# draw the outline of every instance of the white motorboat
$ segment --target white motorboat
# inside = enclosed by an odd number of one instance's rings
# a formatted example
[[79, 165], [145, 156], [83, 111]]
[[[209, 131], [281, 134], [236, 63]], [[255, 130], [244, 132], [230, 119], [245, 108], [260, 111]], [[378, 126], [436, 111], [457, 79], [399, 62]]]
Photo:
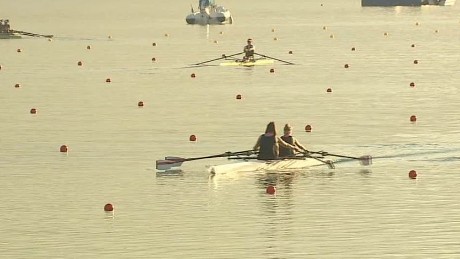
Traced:
[[199, 0], [199, 11], [195, 12], [192, 6], [191, 14], [186, 16], [186, 22], [189, 24], [199, 24], [203, 25], [212, 24], [233, 24], [233, 18], [229, 10], [222, 6], [216, 5], [214, 0]]

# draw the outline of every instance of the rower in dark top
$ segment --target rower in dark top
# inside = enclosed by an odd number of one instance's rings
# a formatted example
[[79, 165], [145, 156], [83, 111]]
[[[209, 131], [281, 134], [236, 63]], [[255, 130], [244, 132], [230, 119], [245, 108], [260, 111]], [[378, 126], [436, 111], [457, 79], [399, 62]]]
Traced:
[[294, 145], [287, 143], [280, 138], [276, 136], [276, 130], [274, 122], [270, 122], [267, 126], [264, 134], [260, 135], [253, 149], [259, 152], [257, 159], [262, 160], [274, 160], [279, 158], [279, 148], [280, 146], [287, 149], [291, 149], [296, 151], [300, 151], [300, 149]]
[[245, 54], [244, 58], [243, 56], [243, 61], [245, 62], [252, 61], [253, 63], [254, 59], [255, 48], [254, 45], [252, 44], [252, 40], [250, 37], [247, 41], [247, 45], [245, 46], [243, 50]]
[[[288, 124], [287, 123], [284, 127], [284, 135], [280, 137], [282, 140], [291, 145], [294, 146], [303, 151], [307, 151], [307, 150], [296, 138], [292, 136], [292, 127]], [[295, 153], [293, 149], [287, 148], [280, 146], [279, 149], [279, 157], [281, 158], [286, 157], [290, 157], [295, 156]]]

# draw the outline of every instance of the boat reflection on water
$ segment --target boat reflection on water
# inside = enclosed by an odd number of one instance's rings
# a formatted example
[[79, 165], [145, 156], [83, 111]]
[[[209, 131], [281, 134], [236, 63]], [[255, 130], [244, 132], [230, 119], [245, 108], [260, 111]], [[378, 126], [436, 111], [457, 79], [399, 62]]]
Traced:
[[23, 38], [18, 34], [13, 32], [10, 27], [9, 20], [7, 19], [0, 19], [0, 39], [18, 39]]

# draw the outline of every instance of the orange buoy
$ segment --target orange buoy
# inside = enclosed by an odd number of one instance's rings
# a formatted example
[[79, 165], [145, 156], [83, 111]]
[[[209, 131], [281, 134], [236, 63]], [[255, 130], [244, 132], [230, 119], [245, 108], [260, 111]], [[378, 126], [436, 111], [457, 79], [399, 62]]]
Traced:
[[152, 43], [152, 46], [157, 46], [157, 44], [156, 43]]
[[436, 29], [435, 32], [436, 33], [440, 32]]
[[344, 68], [349, 68], [349, 66], [350, 65], [346, 64], [345, 63]]
[[144, 105], [143, 101], [139, 101], [138, 103], [138, 107], [143, 107]]
[[18, 48], [17, 51], [18, 53], [22, 52], [22, 49]]
[[82, 62], [80, 61], [78, 61], [77, 65], [80, 66], [82, 66]]
[[288, 54], [293, 54], [293, 51], [289, 51]]
[[411, 47], [414, 48], [415, 46], [415, 44], [412, 44]]
[[386, 32], [384, 32], [384, 36], [388, 36], [388, 33]]
[[30, 111], [31, 114], [36, 114], [37, 112], [36, 108], [32, 108]]
[[18, 84], [17, 82], [15, 85], [15, 88], [19, 88], [20, 86], [19, 82]]
[[412, 115], [410, 118], [411, 123], [412, 122], [416, 122], [417, 119], [415, 115]]
[[154, 56], [152, 59], [152, 62], [156, 62], [156, 58]]
[[269, 185], [266, 189], [266, 193], [272, 195], [274, 195], [276, 192], [276, 187], [272, 185]]
[[353, 48], [352, 46], [351, 51], [355, 51], [356, 50], [354, 46]]
[[240, 94], [236, 95], [236, 99], [240, 100], [241, 98], [242, 100], [242, 96], [243, 95]]
[[169, 37], [169, 34], [167, 33], [164, 34], [165, 37]]
[[109, 79], [108, 77], [106, 80], [107, 83], [110, 83], [111, 81], [110, 77]]
[[193, 141], [197, 141], [197, 137], [194, 135], [190, 135], [189, 140], [190, 141], [195, 142]]
[[191, 76], [191, 78], [195, 78], [196, 77], [195, 73], [192, 73]]
[[417, 22], [414, 24], [417, 26], [419, 26], [419, 23]]
[[418, 64], [418, 60], [414, 60], [413, 62], [414, 64]]
[[312, 129], [311, 125], [306, 125], [305, 128], [306, 133], [307, 132], [311, 132], [312, 130]]
[[332, 34], [331, 33], [330, 38], [334, 38], [334, 35]]
[[327, 27], [325, 26], [323, 26], [323, 30], [327, 30]]
[[275, 32], [275, 29], [273, 27], [271, 31], [274, 32]]
[[270, 73], [274, 73], [275, 71], [272, 67], [270, 70]]
[[415, 83], [413, 82], [411, 82], [410, 85], [410, 87], [415, 87]]
[[218, 44], [218, 41], [216, 40], [213, 41], [215, 42], [213, 43]]
[[223, 35], [225, 33], [222, 31], [220, 31], [220, 34]]
[[417, 175], [417, 172], [414, 170], [410, 170], [408, 174], [409, 178], [414, 179], [416, 179]]
[[114, 209], [113, 205], [109, 203], [107, 203], [106, 205], [105, 203], [104, 210], [104, 211], [108, 212], [112, 212]]
[[327, 88], [327, 92], [330, 93], [332, 92], [332, 89], [331, 88]]
[[87, 45], [87, 47], [86, 47], [89, 51], [91, 49], [91, 45]]
[[68, 152], [68, 147], [65, 145], [61, 145], [60, 148], [60, 152], [64, 152], [62, 153]]
[[277, 41], [279, 39], [276, 37], [274, 37], [274, 40]]

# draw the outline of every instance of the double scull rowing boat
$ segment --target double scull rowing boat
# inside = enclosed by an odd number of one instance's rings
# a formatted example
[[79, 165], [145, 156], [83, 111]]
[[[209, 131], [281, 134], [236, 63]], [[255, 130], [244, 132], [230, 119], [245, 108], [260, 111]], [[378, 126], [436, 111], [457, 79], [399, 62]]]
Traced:
[[223, 174], [233, 172], [243, 172], [266, 171], [274, 171], [293, 170], [297, 170], [304, 169], [316, 166], [324, 165], [325, 162], [313, 158], [307, 157], [302, 158], [289, 159], [273, 160], [246, 160], [244, 159], [240, 160], [236, 160], [235, 162], [226, 164], [216, 165], [210, 166], [207, 171], [212, 174]]

